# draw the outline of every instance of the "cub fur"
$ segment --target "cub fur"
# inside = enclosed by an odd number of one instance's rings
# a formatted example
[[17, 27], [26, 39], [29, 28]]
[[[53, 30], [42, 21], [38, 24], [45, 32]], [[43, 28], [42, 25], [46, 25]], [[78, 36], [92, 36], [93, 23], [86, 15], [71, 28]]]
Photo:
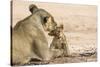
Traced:
[[56, 29], [50, 32], [49, 35], [54, 37], [50, 46], [50, 49], [55, 50], [57, 50], [62, 53], [59, 54], [61, 55], [57, 54], [60, 56], [68, 56], [68, 51], [69, 53], [67, 41], [66, 39], [66, 35], [65, 37], [63, 30], [63, 25], [61, 24], [60, 26], [56, 27]]

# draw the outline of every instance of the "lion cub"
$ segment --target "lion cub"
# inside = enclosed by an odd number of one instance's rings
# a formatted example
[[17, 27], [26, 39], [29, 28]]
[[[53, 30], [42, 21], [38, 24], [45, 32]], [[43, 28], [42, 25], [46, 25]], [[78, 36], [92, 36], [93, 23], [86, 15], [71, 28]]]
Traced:
[[62, 52], [63, 53], [59, 56], [68, 56], [68, 51], [69, 53], [68, 46], [66, 39], [66, 35], [65, 37], [63, 30], [64, 30], [64, 28], [62, 24], [60, 26], [56, 27], [56, 29], [52, 31], [47, 35], [49, 35], [54, 37], [51, 44], [50, 45], [50, 49], [56, 49]]

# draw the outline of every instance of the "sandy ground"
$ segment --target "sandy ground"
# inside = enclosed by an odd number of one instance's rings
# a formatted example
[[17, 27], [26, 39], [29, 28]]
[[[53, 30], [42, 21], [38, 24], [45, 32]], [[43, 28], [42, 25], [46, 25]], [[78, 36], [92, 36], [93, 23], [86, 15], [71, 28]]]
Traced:
[[[13, 20], [12, 24], [13, 28], [14, 26], [17, 22], [30, 15], [30, 13], [28, 9], [28, 6], [31, 4], [36, 4], [39, 8], [43, 8], [49, 12], [50, 13], [51, 13], [55, 20], [58, 24], [58, 25], [60, 24], [64, 24], [64, 32], [66, 36], [67, 39], [70, 52], [71, 56], [72, 55], [74, 56], [66, 57], [61, 57], [57, 58], [54, 60], [50, 62], [50, 64], [59, 63], [69, 63], [86, 62], [97, 61], [96, 51], [97, 47], [97, 22], [96, 24], [97, 20], [97, 7], [94, 5], [86, 5], [70, 4], [66, 4], [50, 3], [46, 3], [30, 2], [23, 2], [21, 1], [19, 2], [15, 0], [13, 3], [13, 15], [12, 20]], [[47, 35], [48, 43], [50, 44], [52, 40], [52, 37], [51, 37]], [[82, 56], [85, 55], [87, 53], [90, 53], [88, 56]], [[95, 54], [91, 55], [91, 53], [93, 53]], [[79, 55], [82, 54], [84, 55]]]

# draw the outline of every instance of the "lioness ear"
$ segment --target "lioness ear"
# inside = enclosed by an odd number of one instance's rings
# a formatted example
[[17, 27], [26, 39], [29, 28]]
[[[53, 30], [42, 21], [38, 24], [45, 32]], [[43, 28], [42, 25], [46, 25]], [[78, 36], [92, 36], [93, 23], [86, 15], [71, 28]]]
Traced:
[[32, 14], [38, 9], [36, 5], [32, 4], [29, 6], [29, 10]]

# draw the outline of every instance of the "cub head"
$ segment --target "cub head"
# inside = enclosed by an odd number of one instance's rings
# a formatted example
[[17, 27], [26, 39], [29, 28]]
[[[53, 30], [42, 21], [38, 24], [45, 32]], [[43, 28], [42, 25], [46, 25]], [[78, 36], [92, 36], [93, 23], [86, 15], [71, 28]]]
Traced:
[[60, 26], [56, 27], [57, 28], [49, 33], [48, 34], [48, 35], [53, 36], [60, 37], [60, 36], [63, 31], [63, 25], [61, 24]]
[[36, 5], [32, 4], [29, 6], [29, 9], [32, 14], [33, 15], [37, 16], [41, 19], [41, 23], [43, 26], [44, 30], [50, 32], [55, 29], [57, 25], [55, 21], [54, 20], [54, 19], [51, 14], [46, 11], [43, 9], [37, 7]]

